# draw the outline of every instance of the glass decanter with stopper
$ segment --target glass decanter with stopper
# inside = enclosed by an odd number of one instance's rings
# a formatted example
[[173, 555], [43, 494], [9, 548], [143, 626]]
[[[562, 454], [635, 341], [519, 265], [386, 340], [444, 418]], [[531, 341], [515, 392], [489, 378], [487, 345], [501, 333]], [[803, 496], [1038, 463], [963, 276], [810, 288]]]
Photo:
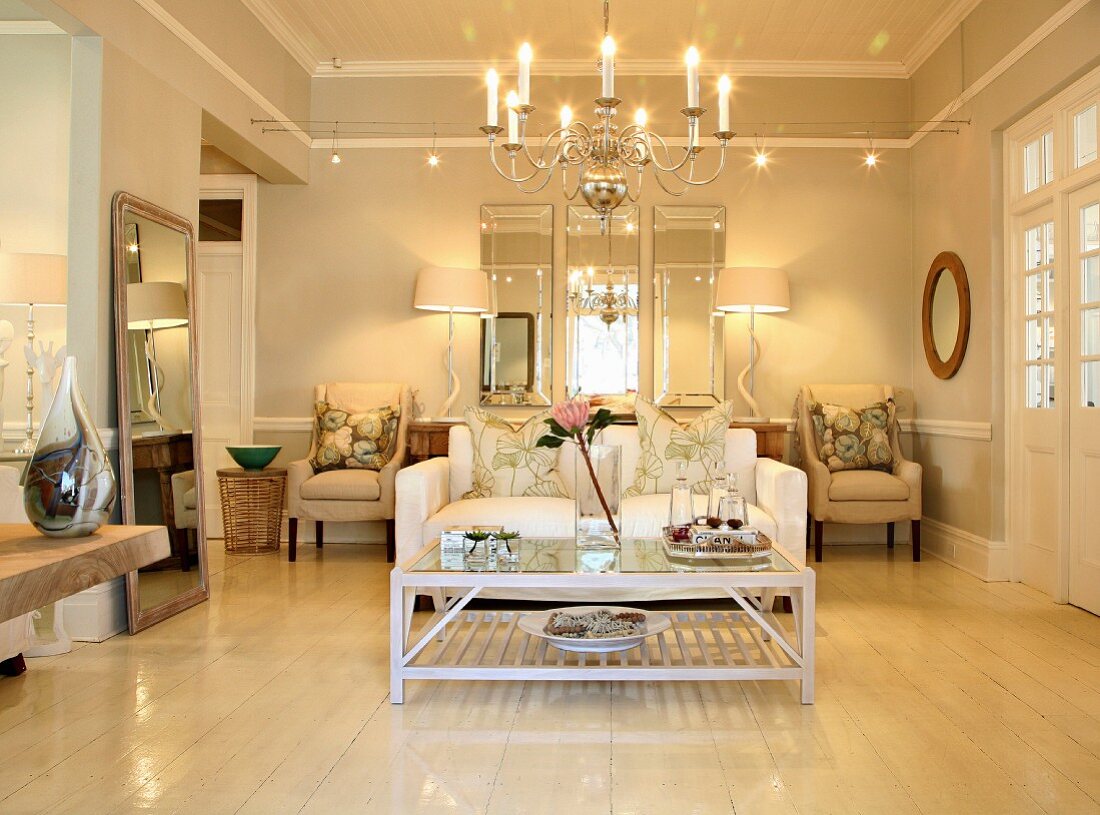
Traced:
[[748, 520], [747, 509], [747, 503], [743, 495], [737, 487], [737, 478], [735, 474], [731, 474], [726, 477], [727, 487], [724, 493], [719, 496], [715, 517], [719, 518], [724, 529], [739, 529], [747, 524]]

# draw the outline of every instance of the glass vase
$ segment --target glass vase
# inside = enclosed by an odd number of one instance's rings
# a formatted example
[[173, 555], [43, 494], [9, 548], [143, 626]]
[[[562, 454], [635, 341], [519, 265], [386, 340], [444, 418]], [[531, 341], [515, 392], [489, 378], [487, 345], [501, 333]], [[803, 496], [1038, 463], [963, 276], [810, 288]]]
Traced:
[[576, 457], [576, 538], [578, 548], [618, 548], [620, 541], [622, 492], [621, 487], [621, 448], [617, 445], [594, 445], [589, 446], [590, 469], [582, 452], [578, 449]]
[[24, 507], [29, 520], [44, 535], [56, 537], [77, 537], [90, 535], [108, 521], [116, 496], [116, 483], [112, 468], [77, 384], [74, 357], [67, 357], [64, 363], [60, 380], [48, 413], [42, 423], [36, 448], [27, 467], [24, 485]]

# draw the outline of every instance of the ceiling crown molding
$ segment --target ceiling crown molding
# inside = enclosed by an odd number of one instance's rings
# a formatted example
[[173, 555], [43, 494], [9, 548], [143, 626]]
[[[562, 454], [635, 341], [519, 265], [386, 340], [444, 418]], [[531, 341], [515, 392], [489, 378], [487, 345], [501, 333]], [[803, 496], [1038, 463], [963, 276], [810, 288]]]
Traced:
[[0, 20], [0, 34], [43, 35], [53, 35], [68, 34], [63, 30], [49, 21], [41, 20]]
[[241, 0], [242, 4], [248, 9], [302, 67], [312, 76], [316, 75], [322, 59], [315, 55], [306, 41], [269, 0]]
[[955, 0], [928, 31], [926, 35], [905, 55], [903, 62], [908, 76], [912, 76], [966, 18], [984, 0]]
[[[908, 75], [906, 67], [902, 62], [838, 61], [732, 60], [724, 62], [716, 61], [703, 67], [702, 74], [715, 76], [725, 73], [737, 76], [867, 78], [905, 79]], [[477, 60], [361, 61], [345, 60], [341, 68], [335, 68], [328, 62], [316, 65], [313, 71], [314, 77], [335, 78], [370, 77], [482, 77], [491, 61]], [[681, 59], [619, 59], [616, 63], [616, 74], [622, 76], [681, 76], [685, 70]], [[597, 76], [594, 61], [585, 59], [564, 59], [560, 60], [538, 60], [532, 67], [532, 74], [550, 76]], [[513, 66], [509, 65], [497, 69], [506, 75], [513, 72]], [[245, 0], [251, 4], [267, 0]]]

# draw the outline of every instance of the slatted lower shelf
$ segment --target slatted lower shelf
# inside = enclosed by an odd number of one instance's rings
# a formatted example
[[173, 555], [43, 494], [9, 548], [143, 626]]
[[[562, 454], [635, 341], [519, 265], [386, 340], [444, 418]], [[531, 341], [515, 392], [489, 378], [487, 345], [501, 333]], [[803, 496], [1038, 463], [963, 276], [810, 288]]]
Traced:
[[[634, 649], [606, 654], [567, 652], [522, 631], [516, 624], [525, 612], [495, 611], [463, 611], [448, 624], [444, 637], [426, 646], [402, 671], [407, 678], [460, 678], [468, 670], [470, 679], [515, 679], [518, 672], [528, 679], [613, 679], [643, 671], [661, 672], [661, 678], [700, 679], [729, 679], [734, 672], [745, 678], [795, 679], [801, 677], [802, 667], [746, 613], [734, 611], [699, 611], [665, 612], [673, 622], [670, 629], [650, 637]], [[776, 632], [783, 634], [796, 654], [801, 650], [781, 618], [790, 616], [768, 614], [766, 619]]]

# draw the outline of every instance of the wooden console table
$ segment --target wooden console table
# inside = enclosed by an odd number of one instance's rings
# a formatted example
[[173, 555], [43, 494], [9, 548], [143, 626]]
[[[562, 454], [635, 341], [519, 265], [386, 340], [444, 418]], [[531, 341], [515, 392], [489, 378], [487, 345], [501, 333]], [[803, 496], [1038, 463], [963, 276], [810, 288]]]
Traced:
[[[411, 421], [407, 429], [409, 463], [418, 463], [427, 459], [448, 454], [450, 428], [461, 423], [449, 422], [428, 422]], [[782, 422], [772, 423], [732, 423], [730, 427], [750, 429], [757, 434], [757, 457], [766, 457], [779, 461], [783, 460], [786, 446], [787, 424]]]
[[167, 530], [162, 526], [104, 525], [93, 535], [75, 538], [54, 538], [41, 535], [30, 524], [0, 524], [0, 620], [8, 620], [165, 558], [170, 554]]

